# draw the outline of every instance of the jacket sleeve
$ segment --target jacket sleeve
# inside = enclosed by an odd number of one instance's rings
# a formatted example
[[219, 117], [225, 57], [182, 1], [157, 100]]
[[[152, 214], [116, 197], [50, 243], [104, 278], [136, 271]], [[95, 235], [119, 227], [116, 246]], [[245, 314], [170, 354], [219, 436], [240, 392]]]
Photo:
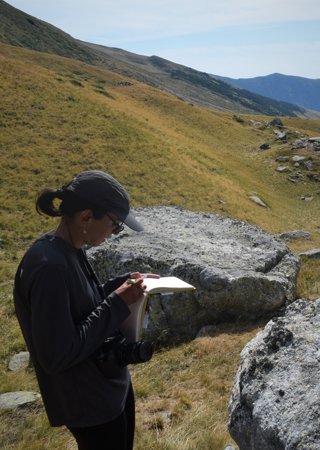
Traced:
[[42, 268], [34, 279], [30, 292], [30, 300], [33, 344], [40, 363], [47, 372], [53, 374], [64, 370], [86, 359], [100, 346], [105, 339], [113, 333], [130, 313], [128, 306], [114, 292], [109, 295], [85, 317], [76, 324], [74, 320], [71, 309], [69, 290], [66, 269], [58, 265], [49, 265]]
[[130, 278], [130, 273], [129, 273], [122, 275], [109, 280], [104, 284], [102, 286], [105, 296], [107, 296], [114, 291], [123, 284], [126, 280]]

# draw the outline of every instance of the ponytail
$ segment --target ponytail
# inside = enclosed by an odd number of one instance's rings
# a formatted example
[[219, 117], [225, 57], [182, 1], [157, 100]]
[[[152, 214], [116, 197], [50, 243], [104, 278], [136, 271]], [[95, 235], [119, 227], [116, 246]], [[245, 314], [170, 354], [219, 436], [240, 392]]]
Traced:
[[62, 197], [63, 191], [60, 189], [49, 189], [49, 188], [42, 191], [39, 195], [36, 201], [36, 211], [40, 214], [44, 214], [49, 216], [54, 217], [62, 216], [60, 209], [55, 207], [54, 203], [54, 199], [62, 199], [63, 195]]
[[[71, 217], [78, 212], [87, 209], [91, 209], [94, 217], [97, 219], [101, 219], [107, 212], [107, 210], [99, 208], [93, 204], [93, 202], [81, 198], [73, 192], [68, 190], [67, 185], [60, 189], [51, 189], [49, 188], [42, 191], [39, 195], [36, 201], [36, 211], [40, 214], [44, 214], [53, 217], [60, 217], [67, 216]], [[57, 208], [54, 204], [54, 199], [60, 199], [61, 201]]]

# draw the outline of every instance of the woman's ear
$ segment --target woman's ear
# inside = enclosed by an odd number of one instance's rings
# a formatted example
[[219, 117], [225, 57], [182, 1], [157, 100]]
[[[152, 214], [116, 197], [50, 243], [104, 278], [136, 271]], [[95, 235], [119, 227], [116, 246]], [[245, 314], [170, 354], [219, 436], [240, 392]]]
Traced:
[[89, 225], [93, 218], [94, 218], [93, 213], [91, 209], [85, 209], [79, 213], [79, 217], [81, 225], [85, 225], [83, 226]]

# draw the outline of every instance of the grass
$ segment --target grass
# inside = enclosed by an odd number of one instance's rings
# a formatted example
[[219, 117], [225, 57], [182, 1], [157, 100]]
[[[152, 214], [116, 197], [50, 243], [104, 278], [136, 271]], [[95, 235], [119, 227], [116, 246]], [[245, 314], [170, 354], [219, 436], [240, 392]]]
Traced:
[[[182, 450], [220, 450], [232, 441], [227, 430], [227, 405], [239, 359], [239, 354], [246, 342], [256, 334], [262, 324], [249, 325], [239, 324], [218, 325], [212, 336], [199, 338], [192, 342], [158, 352], [148, 364], [138, 365], [131, 368], [133, 383], [135, 387], [137, 406], [137, 419], [136, 450], [159, 450], [163, 449]], [[42, 449], [75, 448], [66, 429], [50, 429], [43, 408], [39, 405], [28, 409], [1, 413], [0, 437], [4, 450], [21, 449], [27, 450]], [[15, 390], [15, 386], [23, 386], [25, 390], [38, 389], [32, 369], [26, 372], [6, 373], [3, 387], [5, 391]]]
[[137, 449], [195, 449], [212, 450], [224, 448], [230, 440], [226, 427], [227, 418], [226, 397], [229, 395], [238, 361], [239, 351], [250, 336], [256, 334], [256, 326], [254, 330], [248, 327], [224, 325], [217, 328], [212, 336], [197, 339], [191, 343], [161, 352], [145, 368], [137, 366], [133, 372], [133, 381], [137, 385], [138, 409], [138, 435], [139, 439]]
[[320, 265], [319, 260], [310, 260], [302, 256], [302, 262], [298, 280], [298, 297], [303, 298], [311, 298], [315, 299], [320, 297]]
[[[58, 187], [81, 170], [96, 168], [109, 171], [126, 186], [132, 197], [134, 206], [175, 205], [194, 210], [214, 212], [253, 223], [274, 234], [293, 229], [305, 229], [311, 233], [311, 239], [290, 243], [291, 249], [297, 252], [320, 246], [319, 222], [319, 184], [308, 179], [305, 174], [302, 183], [292, 184], [287, 179], [287, 175], [276, 172], [275, 158], [280, 154], [293, 155], [289, 145], [276, 140], [271, 129], [258, 130], [251, 126], [251, 119], [269, 121], [267, 117], [241, 116], [241, 122], [229, 114], [217, 113], [192, 106], [176, 98], [135, 81], [130, 84], [121, 83], [129, 80], [114, 73], [68, 59], [0, 45], [0, 96], [1, 160], [0, 199], [1, 204], [0, 239], [0, 326], [2, 331], [0, 353], [0, 383], [2, 392], [38, 389], [33, 370], [11, 373], [6, 368], [13, 353], [26, 349], [14, 315], [12, 300], [12, 286], [15, 269], [27, 246], [42, 232], [55, 226], [57, 221], [36, 216], [33, 205], [36, 193], [44, 187]], [[227, 431], [227, 407], [241, 349], [264, 324], [249, 324], [218, 325], [214, 334], [176, 347], [159, 351], [150, 363], [132, 368], [137, 398], [137, 430], [136, 449], [212, 450], [224, 448], [231, 439]], [[3, 449], [74, 449], [73, 441], [64, 429], [49, 428], [43, 408], [39, 405], [30, 409], [1, 413], [0, 438]], [[319, 277], [319, 261], [303, 260], [298, 286], [299, 296], [316, 298], [320, 294]], [[288, 128], [311, 136], [319, 135], [320, 121], [283, 118]], [[260, 208], [247, 197], [254, 192], [269, 205], [268, 209]], [[272, 148], [262, 153], [258, 147], [267, 140]], [[313, 158], [315, 171], [319, 171], [319, 155], [308, 154]], [[313, 194], [313, 202], [301, 201], [301, 195]]]

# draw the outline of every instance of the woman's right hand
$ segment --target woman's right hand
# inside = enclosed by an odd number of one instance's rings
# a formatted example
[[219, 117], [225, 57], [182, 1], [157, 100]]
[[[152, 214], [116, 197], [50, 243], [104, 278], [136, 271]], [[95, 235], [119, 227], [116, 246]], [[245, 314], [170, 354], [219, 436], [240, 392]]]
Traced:
[[142, 296], [146, 287], [143, 283], [143, 278], [139, 278], [134, 280], [133, 284], [131, 280], [128, 280], [115, 290], [115, 293], [128, 305], [132, 304], [138, 301]]

